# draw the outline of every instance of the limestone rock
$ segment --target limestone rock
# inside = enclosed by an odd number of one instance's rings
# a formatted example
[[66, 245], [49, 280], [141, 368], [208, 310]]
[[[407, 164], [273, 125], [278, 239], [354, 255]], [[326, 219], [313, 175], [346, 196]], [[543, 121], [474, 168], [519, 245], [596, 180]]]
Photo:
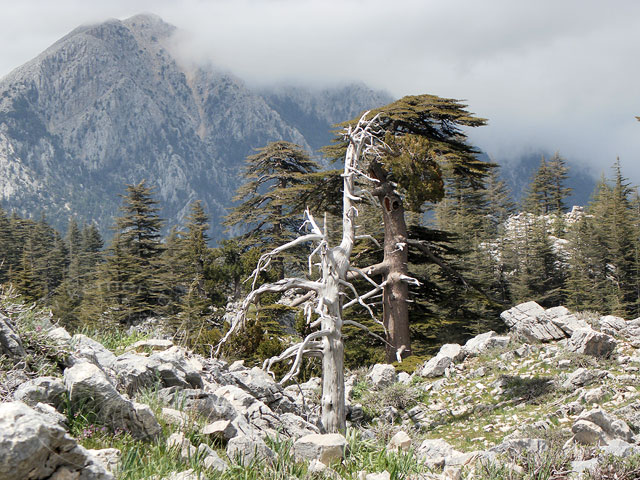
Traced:
[[241, 370], [237, 371], [232, 374], [237, 380], [240, 387], [257, 399], [268, 405], [270, 405], [282, 398], [283, 388], [268, 374], [262, 368], [254, 367], [248, 370]]
[[154, 437], [161, 433], [161, 428], [148, 406], [134, 403], [120, 395], [102, 370], [92, 363], [83, 362], [66, 369], [64, 373], [64, 381], [71, 402], [76, 405], [92, 409], [96, 414], [101, 423], [109, 426], [115, 430], [120, 429], [130, 432], [134, 438], [149, 438]]
[[82, 334], [74, 334], [71, 340], [71, 344], [74, 358], [79, 359], [79, 363], [83, 361], [88, 361], [94, 363], [103, 370], [109, 369], [116, 359], [115, 355], [100, 343]]
[[[581, 329], [591, 329], [590, 325], [584, 320], [579, 320], [574, 314], [570, 314], [563, 315], [551, 318], [551, 322], [560, 328], [567, 336], [571, 336], [576, 330]], [[549, 310], [545, 311], [548, 315]]]
[[71, 341], [72, 337], [65, 328], [61, 327], [57, 327], [47, 332], [47, 337], [53, 340], [63, 343], [68, 343]]
[[230, 420], [220, 420], [206, 425], [202, 428], [201, 433], [210, 437], [215, 438], [221, 439], [227, 441], [236, 436], [237, 432], [235, 427]]
[[569, 375], [567, 379], [563, 382], [562, 387], [566, 389], [573, 389], [591, 384], [603, 378], [607, 375], [607, 372], [603, 370], [595, 370], [583, 368], [579, 368]]
[[626, 406], [615, 411], [615, 414], [626, 422], [635, 433], [640, 433], [640, 401], [635, 401]]
[[436, 377], [444, 375], [447, 368], [463, 359], [466, 355], [461, 346], [457, 344], [445, 344], [440, 349], [437, 355], [426, 362], [419, 372], [420, 375], [424, 377]]
[[115, 474], [117, 470], [122, 454], [121, 450], [114, 448], [106, 448], [97, 450], [93, 449], [87, 450], [107, 471]]
[[612, 439], [608, 444], [601, 448], [602, 453], [606, 455], [611, 455], [625, 458], [632, 455], [636, 455], [640, 454], [640, 447], [639, 447], [628, 442], [620, 439]]
[[578, 416], [572, 428], [574, 435], [574, 439], [577, 443], [586, 444], [605, 444], [612, 440], [619, 439], [628, 442], [633, 442], [633, 434], [628, 425], [623, 421], [606, 412], [600, 408], [596, 408], [591, 410], [583, 412]]
[[0, 404], [0, 479], [43, 479], [52, 478], [82, 480], [112, 480], [113, 476], [95, 459], [57, 424], [51, 423], [44, 417], [22, 402], [9, 402]]
[[237, 435], [229, 441], [226, 449], [227, 455], [231, 461], [237, 461], [241, 464], [247, 466], [255, 459], [261, 460], [270, 463], [275, 459], [275, 453], [259, 438], [242, 435]]
[[507, 326], [514, 332], [522, 336], [530, 342], [559, 340], [566, 337], [565, 333], [549, 319], [542, 307], [535, 302], [531, 301], [513, 307], [510, 309], [501, 313], [501, 317]]
[[295, 441], [293, 446], [295, 459], [309, 461], [316, 460], [326, 465], [330, 465], [332, 462], [341, 460], [344, 456], [347, 445], [347, 441], [343, 435], [335, 433], [336, 434], [313, 434], [302, 437]]
[[386, 448], [390, 450], [396, 450], [407, 451], [411, 448], [412, 441], [408, 434], [404, 431], [400, 430], [391, 438]]
[[516, 438], [514, 439], [507, 439], [500, 444], [490, 449], [491, 452], [500, 453], [498, 454], [507, 453], [517, 454], [528, 453], [539, 455], [542, 454], [549, 449], [548, 444], [545, 440], [533, 438]]
[[417, 456], [425, 462], [430, 467], [440, 468], [445, 465], [447, 457], [453, 457], [462, 455], [462, 452], [456, 451], [449, 443], [442, 439], [425, 439], [417, 450]]
[[30, 406], [34, 406], [38, 403], [45, 403], [59, 408], [64, 402], [65, 386], [61, 379], [54, 377], [46, 376], [36, 378], [28, 381], [20, 385], [13, 394], [15, 400], [21, 401]]
[[128, 352], [143, 352], [148, 350], [155, 351], [163, 351], [168, 349], [174, 346], [174, 344], [171, 340], [163, 339], [146, 339], [134, 343], [125, 349]]
[[612, 315], [607, 315], [600, 318], [599, 321], [600, 330], [604, 333], [611, 335], [613, 335], [625, 329], [627, 325], [627, 323], [623, 318]]
[[382, 388], [390, 385], [396, 381], [396, 373], [394, 365], [384, 364], [375, 364], [367, 375], [367, 378], [375, 387]]
[[493, 348], [506, 347], [511, 340], [509, 336], [499, 336], [495, 331], [490, 331], [476, 336], [468, 340], [463, 347], [463, 348], [467, 355], [473, 356], [478, 355], [488, 350]]
[[11, 358], [17, 358], [25, 355], [24, 347], [15, 327], [10, 319], [1, 313], [0, 314], [0, 355], [5, 355]]
[[573, 333], [567, 345], [570, 350], [579, 353], [601, 358], [609, 356], [617, 346], [617, 342], [609, 335], [590, 329], [576, 329]]
[[216, 393], [210, 393], [200, 389], [181, 389], [174, 387], [163, 389], [159, 392], [159, 397], [164, 404], [171, 406], [176, 405], [180, 405], [183, 411], [190, 412], [198, 415], [211, 422], [222, 419], [231, 420], [235, 418], [239, 413], [227, 399]]

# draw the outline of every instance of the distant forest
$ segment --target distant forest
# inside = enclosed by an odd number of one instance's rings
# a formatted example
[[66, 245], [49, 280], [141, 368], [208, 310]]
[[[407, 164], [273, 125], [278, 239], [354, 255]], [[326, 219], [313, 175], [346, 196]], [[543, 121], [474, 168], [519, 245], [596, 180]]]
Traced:
[[[153, 186], [143, 183], [125, 186], [120, 216], [113, 220], [113, 237], [107, 246], [94, 224], [78, 225], [72, 216], [65, 233], [54, 230], [44, 217], [34, 222], [0, 208], [0, 283], [17, 291], [25, 300], [50, 307], [56, 320], [69, 330], [126, 328], [150, 317], [157, 318], [167, 332], [194, 349], [208, 354], [228, 328], [223, 319], [228, 307], [244, 297], [251, 286], [246, 283], [261, 253], [297, 235], [305, 207], [312, 204], [318, 212], [329, 212], [326, 222], [335, 222], [341, 196], [334, 171], [321, 171], [297, 146], [289, 144], [291, 158], [308, 163], [294, 171], [290, 162], [269, 162], [269, 146], [247, 160], [243, 187], [239, 188], [236, 206], [225, 220], [228, 228], [237, 235], [212, 248], [207, 237], [208, 217], [200, 202], [193, 202], [187, 221], [164, 236]], [[499, 313], [515, 304], [532, 299], [546, 307], [564, 305], [574, 311], [589, 310], [631, 318], [640, 316], [640, 196], [625, 178], [618, 162], [613, 165], [611, 177], [600, 180], [587, 207], [567, 212], [567, 166], [558, 154], [541, 162], [519, 206], [514, 204], [494, 165], [479, 183], [452, 171], [443, 171], [445, 198], [408, 217], [409, 229], [426, 247], [409, 251], [409, 270], [421, 285], [411, 287], [410, 325], [416, 362], [444, 342], [462, 341], [474, 334], [503, 328]], [[290, 336], [303, 335], [307, 326], [291, 301], [272, 294], [263, 296], [248, 325], [249, 332], [225, 345], [227, 356], [256, 362], [280, 352]], [[347, 365], [354, 366], [381, 361], [384, 349], [379, 341], [351, 327], [345, 327]], [[260, 276], [261, 283], [304, 271], [309, 252], [302, 245]], [[364, 203], [358, 217], [368, 233], [380, 240], [383, 233], [372, 204]], [[370, 242], [354, 251], [354, 265], [366, 265], [381, 257], [381, 248]], [[384, 334], [364, 310], [348, 313], [377, 333]]]

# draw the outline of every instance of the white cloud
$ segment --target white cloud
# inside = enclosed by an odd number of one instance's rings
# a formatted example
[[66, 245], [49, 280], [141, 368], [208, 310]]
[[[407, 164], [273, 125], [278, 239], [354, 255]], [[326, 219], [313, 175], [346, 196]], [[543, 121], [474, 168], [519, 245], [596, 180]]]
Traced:
[[208, 59], [254, 84], [293, 81], [323, 85], [357, 80], [397, 95], [424, 93], [466, 99], [471, 110], [489, 119], [489, 125], [471, 133], [474, 141], [497, 157], [517, 154], [520, 150], [543, 148], [607, 171], [619, 154], [625, 173], [640, 183], [640, 123], [633, 118], [640, 113], [640, 2], [625, 0], [607, 3], [596, 0], [518, 2], [511, 0], [455, 0], [451, 1], [419, 0], [285, 0], [263, 1], [146, 0], [98, 2], [75, 0], [9, 2], [1, 0], [0, 39], [3, 46], [0, 75], [21, 64], [78, 25], [111, 17], [123, 18], [144, 11], [152, 11], [187, 32], [182, 38], [182, 51], [199, 60]]

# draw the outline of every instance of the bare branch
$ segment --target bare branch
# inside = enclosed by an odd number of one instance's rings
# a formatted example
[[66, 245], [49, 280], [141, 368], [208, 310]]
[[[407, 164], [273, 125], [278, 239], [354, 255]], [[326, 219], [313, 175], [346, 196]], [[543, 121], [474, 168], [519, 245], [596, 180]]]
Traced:
[[366, 239], [372, 241], [379, 249], [381, 246], [377, 240], [371, 235], [365, 234], [361, 235], [357, 235], [356, 238], [355, 236], [356, 240], [362, 240]]
[[278, 361], [295, 356], [295, 359], [289, 372], [284, 376], [280, 382], [281, 384], [285, 384], [290, 379], [298, 375], [300, 370], [302, 359], [304, 355], [309, 349], [317, 351], [318, 349], [322, 350], [322, 345], [318, 342], [312, 342], [319, 338], [328, 336], [332, 333], [331, 330], [320, 330], [309, 334], [303, 341], [287, 349], [280, 355], [265, 361], [265, 365], [268, 365], [267, 371], [269, 372], [272, 365], [277, 361]]

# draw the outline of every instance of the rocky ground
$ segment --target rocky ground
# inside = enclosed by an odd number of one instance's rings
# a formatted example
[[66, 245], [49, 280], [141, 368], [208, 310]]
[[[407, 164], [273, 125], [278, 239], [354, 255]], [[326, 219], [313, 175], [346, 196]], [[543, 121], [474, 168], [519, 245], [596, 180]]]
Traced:
[[414, 373], [397, 372], [393, 365], [379, 365], [347, 374], [349, 428], [345, 435], [323, 435], [319, 426], [320, 381], [316, 378], [283, 388], [259, 368], [198, 356], [166, 340], [126, 336], [101, 343], [83, 334], [72, 335], [53, 324], [46, 312], [35, 310], [3, 298], [0, 311], [0, 479], [151, 479], [241, 478], [476, 479], [640, 478], [640, 394], [638, 387], [640, 320], [572, 313], [562, 306], [545, 310], [532, 301], [502, 313], [509, 334], [484, 333], [462, 345], [448, 344]]

